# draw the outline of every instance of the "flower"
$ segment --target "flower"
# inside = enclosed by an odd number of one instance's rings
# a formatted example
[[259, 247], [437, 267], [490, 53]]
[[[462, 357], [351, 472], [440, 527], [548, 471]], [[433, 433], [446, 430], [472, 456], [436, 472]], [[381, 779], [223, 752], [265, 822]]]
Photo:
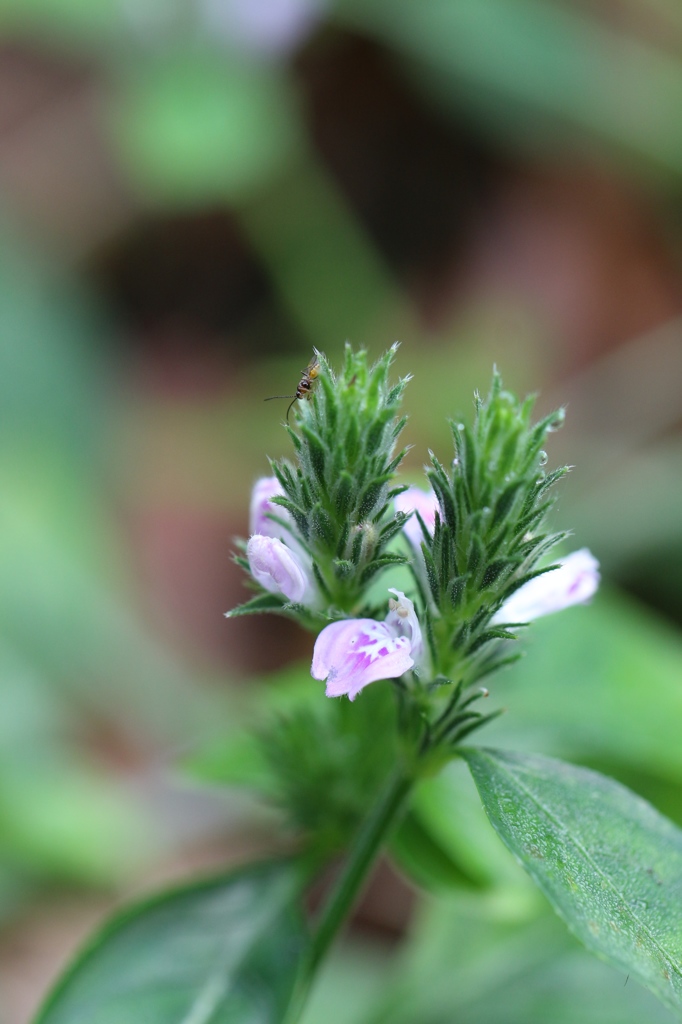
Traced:
[[[417, 511], [429, 533], [433, 534], [435, 527], [435, 515], [439, 507], [437, 499], [433, 492], [426, 492], [416, 486], [412, 486], [395, 497], [395, 506], [397, 511], [408, 513]], [[423, 538], [423, 532], [416, 515], [412, 515], [407, 521], [403, 528], [404, 532], [412, 546], [420, 551]]]
[[599, 563], [587, 548], [583, 548], [572, 553], [559, 563], [559, 567], [532, 579], [513, 593], [492, 618], [491, 624], [512, 623], [525, 623], [547, 614], [562, 610], [572, 605], [587, 602], [595, 593], [600, 582]]
[[254, 53], [274, 54], [287, 53], [296, 47], [313, 29], [316, 23], [322, 16], [327, 0], [200, 0], [207, 27], [232, 45]]
[[386, 618], [385, 624], [393, 634], [399, 637], [407, 636], [410, 641], [410, 653], [416, 664], [420, 661], [423, 651], [423, 641], [421, 629], [415, 612], [413, 602], [405, 596], [403, 592], [390, 587], [389, 592], [396, 595], [397, 600], [389, 599], [389, 613]]
[[367, 684], [378, 680], [398, 677], [413, 667], [421, 655], [423, 646], [421, 630], [411, 601], [400, 591], [390, 590], [399, 600], [389, 602], [390, 611], [384, 623], [369, 619], [349, 619], [333, 622], [320, 633], [315, 643], [311, 672], [314, 678], [326, 681], [326, 696], [333, 697], [347, 695], [352, 701]]
[[290, 522], [289, 513], [283, 508], [272, 503], [272, 499], [283, 495], [284, 493], [278, 480], [275, 476], [260, 478], [253, 487], [250, 508], [250, 533], [285, 539], [288, 530], [270, 518], [269, 514], [275, 514], [284, 522]]
[[314, 584], [309, 566], [303, 562], [302, 557], [291, 550], [278, 538], [256, 534], [249, 539], [247, 546], [247, 557], [251, 573], [259, 584], [270, 592], [283, 594], [288, 600], [297, 603], [312, 604], [314, 597]]
[[[253, 487], [250, 508], [250, 528], [252, 535], [247, 546], [247, 556], [252, 576], [267, 590], [274, 593], [281, 593], [291, 601], [313, 606], [317, 603], [318, 593], [314, 578], [311, 557], [296, 536], [294, 523], [288, 511], [279, 505], [274, 504], [272, 499], [284, 493], [276, 476], [260, 478]], [[277, 519], [270, 518], [272, 513]]]

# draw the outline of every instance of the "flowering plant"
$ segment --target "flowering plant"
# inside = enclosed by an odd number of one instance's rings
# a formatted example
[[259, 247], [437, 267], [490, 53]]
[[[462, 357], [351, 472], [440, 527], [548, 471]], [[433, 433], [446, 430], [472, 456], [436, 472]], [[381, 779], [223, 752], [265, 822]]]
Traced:
[[[492, 826], [578, 937], [594, 952], [632, 973], [675, 1011], [682, 1007], [682, 933], [672, 917], [667, 890], [682, 890], [682, 834], [635, 794], [600, 774], [546, 758], [463, 744], [498, 713], [481, 709], [491, 675], [519, 657], [518, 641], [532, 620], [590, 600], [599, 586], [599, 564], [586, 548], [550, 561], [549, 553], [569, 536], [548, 527], [555, 489], [568, 467], [548, 471], [544, 445], [563, 420], [562, 410], [532, 422], [533, 399], [519, 400], [504, 388], [496, 371], [486, 399], [476, 395], [473, 423], [452, 421], [453, 455], [444, 463], [431, 453], [424, 487], [407, 486], [397, 475], [406, 450], [396, 448], [406, 420], [399, 408], [409, 377], [390, 382], [395, 346], [374, 365], [349, 347], [338, 375], [319, 352], [319, 374], [310, 401], [296, 403], [295, 426], [286, 425], [295, 459], [278, 461], [253, 489], [249, 538], [236, 556], [256, 594], [229, 617], [268, 612], [293, 618], [315, 635], [309, 681], [302, 696], [261, 726], [250, 746], [238, 748], [240, 769], [285, 814], [295, 853], [248, 866], [207, 885], [174, 892], [123, 916], [79, 959], [38, 1018], [44, 1024], [110, 1024], [122, 1020], [296, 1022], [316, 973], [353, 906], [378, 855], [400, 828], [418, 785], [454, 758], [467, 762]], [[311, 922], [304, 912], [304, 892], [333, 863], [338, 870]]]

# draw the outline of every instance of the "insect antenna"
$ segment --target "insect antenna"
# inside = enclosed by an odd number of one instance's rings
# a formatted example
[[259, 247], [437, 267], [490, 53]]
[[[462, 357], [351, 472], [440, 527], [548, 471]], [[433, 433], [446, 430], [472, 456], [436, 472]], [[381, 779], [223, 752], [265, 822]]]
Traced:
[[289, 395], [271, 396], [263, 400], [268, 401], [276, 399], [292, 399], [292, 400], [286, 411], [286, 419], [288, 423], [289, 417], [289, 413], [295, 401], [300, 397], [298, 393], [294, 395]]
[[299, 399], [299, 395], [297, 394], [293, 396], [293, 399], [289, 405], [286, 412], [286, 417], [285, 417], [288, 424], [289, 417], [289, 413], [295, 402]]

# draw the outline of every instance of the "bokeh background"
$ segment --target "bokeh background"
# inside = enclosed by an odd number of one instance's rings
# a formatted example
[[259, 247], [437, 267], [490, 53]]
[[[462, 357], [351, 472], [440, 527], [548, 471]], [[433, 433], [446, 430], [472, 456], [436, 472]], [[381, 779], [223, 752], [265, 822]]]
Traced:
[[[246, 534], [248, 491], [271, 457], [287, 453], [283, 404], [262, 399], [293, 390], [315, 344], [334, 361], [347, 338], [377, 354], [399, 338], [398, 372], [415, 374], [407, 398], [410, 473], [418, 474], [429, 448], [448, 456], [446, 416], [469, 413], [473, 387], [486, 388], [494, 362], [516, 391], [540, 391], [539, 411], [567, 404], [567, 427], [554, 437], [549, 461], [578, 467], [563, 488], [558, 516], [601, 560], [607, 584], [594, 605], [536, 625], [524, 663], [493, 684], [510, 712], [487, 739], [571, 758], [614, 774], [682, 822], [682, 10], [671, 0], [0, 0], [0, 1021], [23, 1023], [84, 936], [118, 903], [174, 879], [272, 848], [276, 822], [244, 793], [191, 781], [177, 766], [241, 717], [262, 676], [308, 657], [311, 640], [277, 618], [223, 619], [245, 590], [230, 555], [234, 534]], [[427, 896], [409, 882], [411, 848], [380, 870], [310, 1009], [307, 1021], [493, 1024], [671, 1020], [644, 992], [578, 950], [493, 837], [457, 765], [421, 792], [415, 814], [435, 838]]]

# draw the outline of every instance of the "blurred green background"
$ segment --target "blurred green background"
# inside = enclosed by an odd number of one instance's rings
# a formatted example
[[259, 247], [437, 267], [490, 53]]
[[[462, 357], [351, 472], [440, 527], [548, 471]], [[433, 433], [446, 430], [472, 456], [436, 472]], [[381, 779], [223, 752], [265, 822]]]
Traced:
[[[249, 487], [287, 447], [280, 408], [261, 399], [292, 390], [315, 345], [335, 360], [346, 338], [378, 354], [399, 338], [398, 371], [416, 375], [408, 391], [408, 469], [417, 478], [428, 447], [448, 457], [447, 415], [468, 414], [473, 387], [486, 388], [493, 362], [514, 390], [540, 390], [539, 410], [567, 403], [567, 427], [553, 439], [551, 462], [576, 464], [559, 501], [559, 522], [600, 557], [607, 582], [595, 604], [534, 626], [525, 662], [493, 682], [493, 699], [511, 709], [485, 740], [568, 757], [616, 775], [682, 824], [682, 119], [682, 8], [671, 0], [0, 0], [0, 1021], [24, 1022], [77, 944], [114, 903], [164, 882], [273, 847], [273, 817], [233, 790], [191, 785], [173, 765], [241, 718], [261, 675], [309, 656], [311, 640], [275, 618], [225, 621], [222, 613], [241, 599], [244, 585], [230, 558], [232, 537], [246, 532]], [[408, 1021], [414, 1024], [670, 1020], [650, 997], [580, 951], [500, 848], [457, 765], [421, 790], [396, 865], [382, 865], [344, 945], [329, 965], [307, 1022]], [[431, 838], [430, 896], [406, 880], [426, 828]]]

